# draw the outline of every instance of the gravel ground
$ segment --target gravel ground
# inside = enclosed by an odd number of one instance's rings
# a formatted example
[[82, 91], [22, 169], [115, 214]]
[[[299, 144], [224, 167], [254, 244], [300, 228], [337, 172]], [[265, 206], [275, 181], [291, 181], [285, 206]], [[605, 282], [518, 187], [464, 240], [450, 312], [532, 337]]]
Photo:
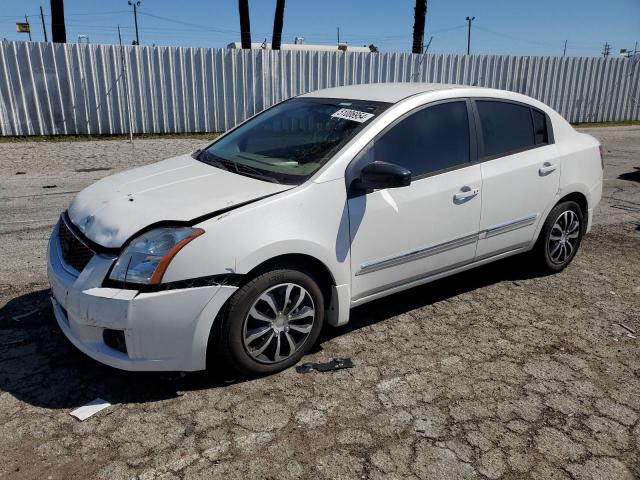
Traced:
[[[49, 305], [45, 269], [46, 240], [58, 215], [68, 205], [74, 193], [104, 175], [194, 149], [203, 142], [193, 138], [122, 141], [0, 143], [0, 459], [0, 478], [103, 479], [246, 478], [468, 478], [623, 479], [640, 478], [640, 340], [620, 324], [640, 334], [640, 127], [587, 129], [607, 146], [604, 197], [592, 230], [571, 266], [557, 276], [533, 277], [517, 257], [380, 300], [354, 310], [349, 326], [326, 330], [316, 351], [305, 359], [315, 361], [350, 355], [356, 367], [332, 373], [298, 374], [292, 369], [270, 377], [244, 382], [231, 381], [223, 374], [130, 374], [99, 365], [74, 349], [57, 329]], [[114, 405], [81, 424], [69, 415], [69, 411], [99, 396]]]

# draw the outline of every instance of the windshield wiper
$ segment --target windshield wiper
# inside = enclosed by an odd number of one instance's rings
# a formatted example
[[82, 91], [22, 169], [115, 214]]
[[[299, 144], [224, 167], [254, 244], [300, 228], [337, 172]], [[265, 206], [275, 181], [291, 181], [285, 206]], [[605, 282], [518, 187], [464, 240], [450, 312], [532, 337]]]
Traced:
[[263, 173], [259, 170], [252, 167], [229, 160], [221, 158], [216, 156], [212, 158], [203, 158], [199, 154], [198, 159], [206, 163], [216, 166], [225, 170], [234, 172], [238, 174], [268, 181], [272, 183], [280, 183], [275, 177], [269, 176]]
[[269, 181], [273, 183], [281, 183], [274, 177], [270, 176], [263, 173], [259, 170], [254, 168], [247, 165], [242, 164], [234, 163], [237, 173], [242, 174], [242, 173], [255, 178], [262, 179]]

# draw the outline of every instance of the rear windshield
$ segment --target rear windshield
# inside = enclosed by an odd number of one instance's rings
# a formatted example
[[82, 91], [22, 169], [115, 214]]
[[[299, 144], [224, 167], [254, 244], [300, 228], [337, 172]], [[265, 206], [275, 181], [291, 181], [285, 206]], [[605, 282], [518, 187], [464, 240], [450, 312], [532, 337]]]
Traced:
[[300, 184], [316, 172], [343, 146], [378, 115], [388, 107], [387, 103], [352, 100], [317, 98], [295, 98], [277, 105], [253, 118], [199, 153], [198, 160], [239, 174], [277, 183]]

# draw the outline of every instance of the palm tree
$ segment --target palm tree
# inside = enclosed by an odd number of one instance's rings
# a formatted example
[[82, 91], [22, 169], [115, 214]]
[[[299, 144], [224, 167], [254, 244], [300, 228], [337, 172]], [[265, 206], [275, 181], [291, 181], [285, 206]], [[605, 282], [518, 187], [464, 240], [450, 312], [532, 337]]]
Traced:
[[64, 14], [64, 4], [63, 0], [50, 0], [51, 15], [52, 41], [56, 43], [66, 43], [66, 32]]
[[249, 7], [248, 0], [239, 0], [238, 4], [240, 21], [241, 43], [243, 49], [251, 49], [251, 41], [250, 24]]
[[272, 46], [271, 46], [273, 50], [280, 50], [282, 35], [283, 24], [285, 4], [285, 0], [277, 0], [275, 13], [274, 20], [272, 42]]
[[427, 10], [427, 0], [416, 0], [414, 12], [413, 42], [412, 49], [412, 53], [417, 54], [421, 54], [423, 51], [425, 21]]

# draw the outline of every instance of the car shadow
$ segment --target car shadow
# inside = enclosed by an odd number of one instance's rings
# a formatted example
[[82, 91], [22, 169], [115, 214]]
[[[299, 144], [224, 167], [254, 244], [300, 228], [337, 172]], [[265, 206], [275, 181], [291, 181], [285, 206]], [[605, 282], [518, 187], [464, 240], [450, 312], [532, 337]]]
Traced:
[[524, 280], [540, 276], [527, 263], [523, 256], [519, 255], [504, 259], [416, 287], [379, 299], [355, 308], [351, 311], [349, 323], [343, 327], [325, 329], [320, 338], [319, 344], [324, 342], [367, 326], [390, 319], [413, 310], [500, 282]]
[[[19, 400], [35, 406], [53, 409], [69, 409], [78, 407], [96, 398], [102, 398], [114, 404], [152, 402], [179, 397], [186, 391], [216, 388], [251, 380], [235, 378], [223, 368], [219, 370], [184, 374], [178, 373], [154, 373], [126, 372], [100, 364], [81, 353], [67, 340], [57, 326], [50, 303], [50, 290], [44, 289], [13, 298], [0, 311], [0, 391], [7, 392]], [[517, 256], [386, 297], [353, 309], [349, 324], [338, 328], [325, 328], [315, 348], [316, 352], [322, 350], [322, 344], [332, 339], [372, 324], [390, 319], [400, 314], [498, 282], [523, 280], [532, 277]]]
[[634, 167], [634, 171], [628, 172], [623, 173], [618, 176], [618, 179], [630, 181], [640, 182], [640, 167]]

